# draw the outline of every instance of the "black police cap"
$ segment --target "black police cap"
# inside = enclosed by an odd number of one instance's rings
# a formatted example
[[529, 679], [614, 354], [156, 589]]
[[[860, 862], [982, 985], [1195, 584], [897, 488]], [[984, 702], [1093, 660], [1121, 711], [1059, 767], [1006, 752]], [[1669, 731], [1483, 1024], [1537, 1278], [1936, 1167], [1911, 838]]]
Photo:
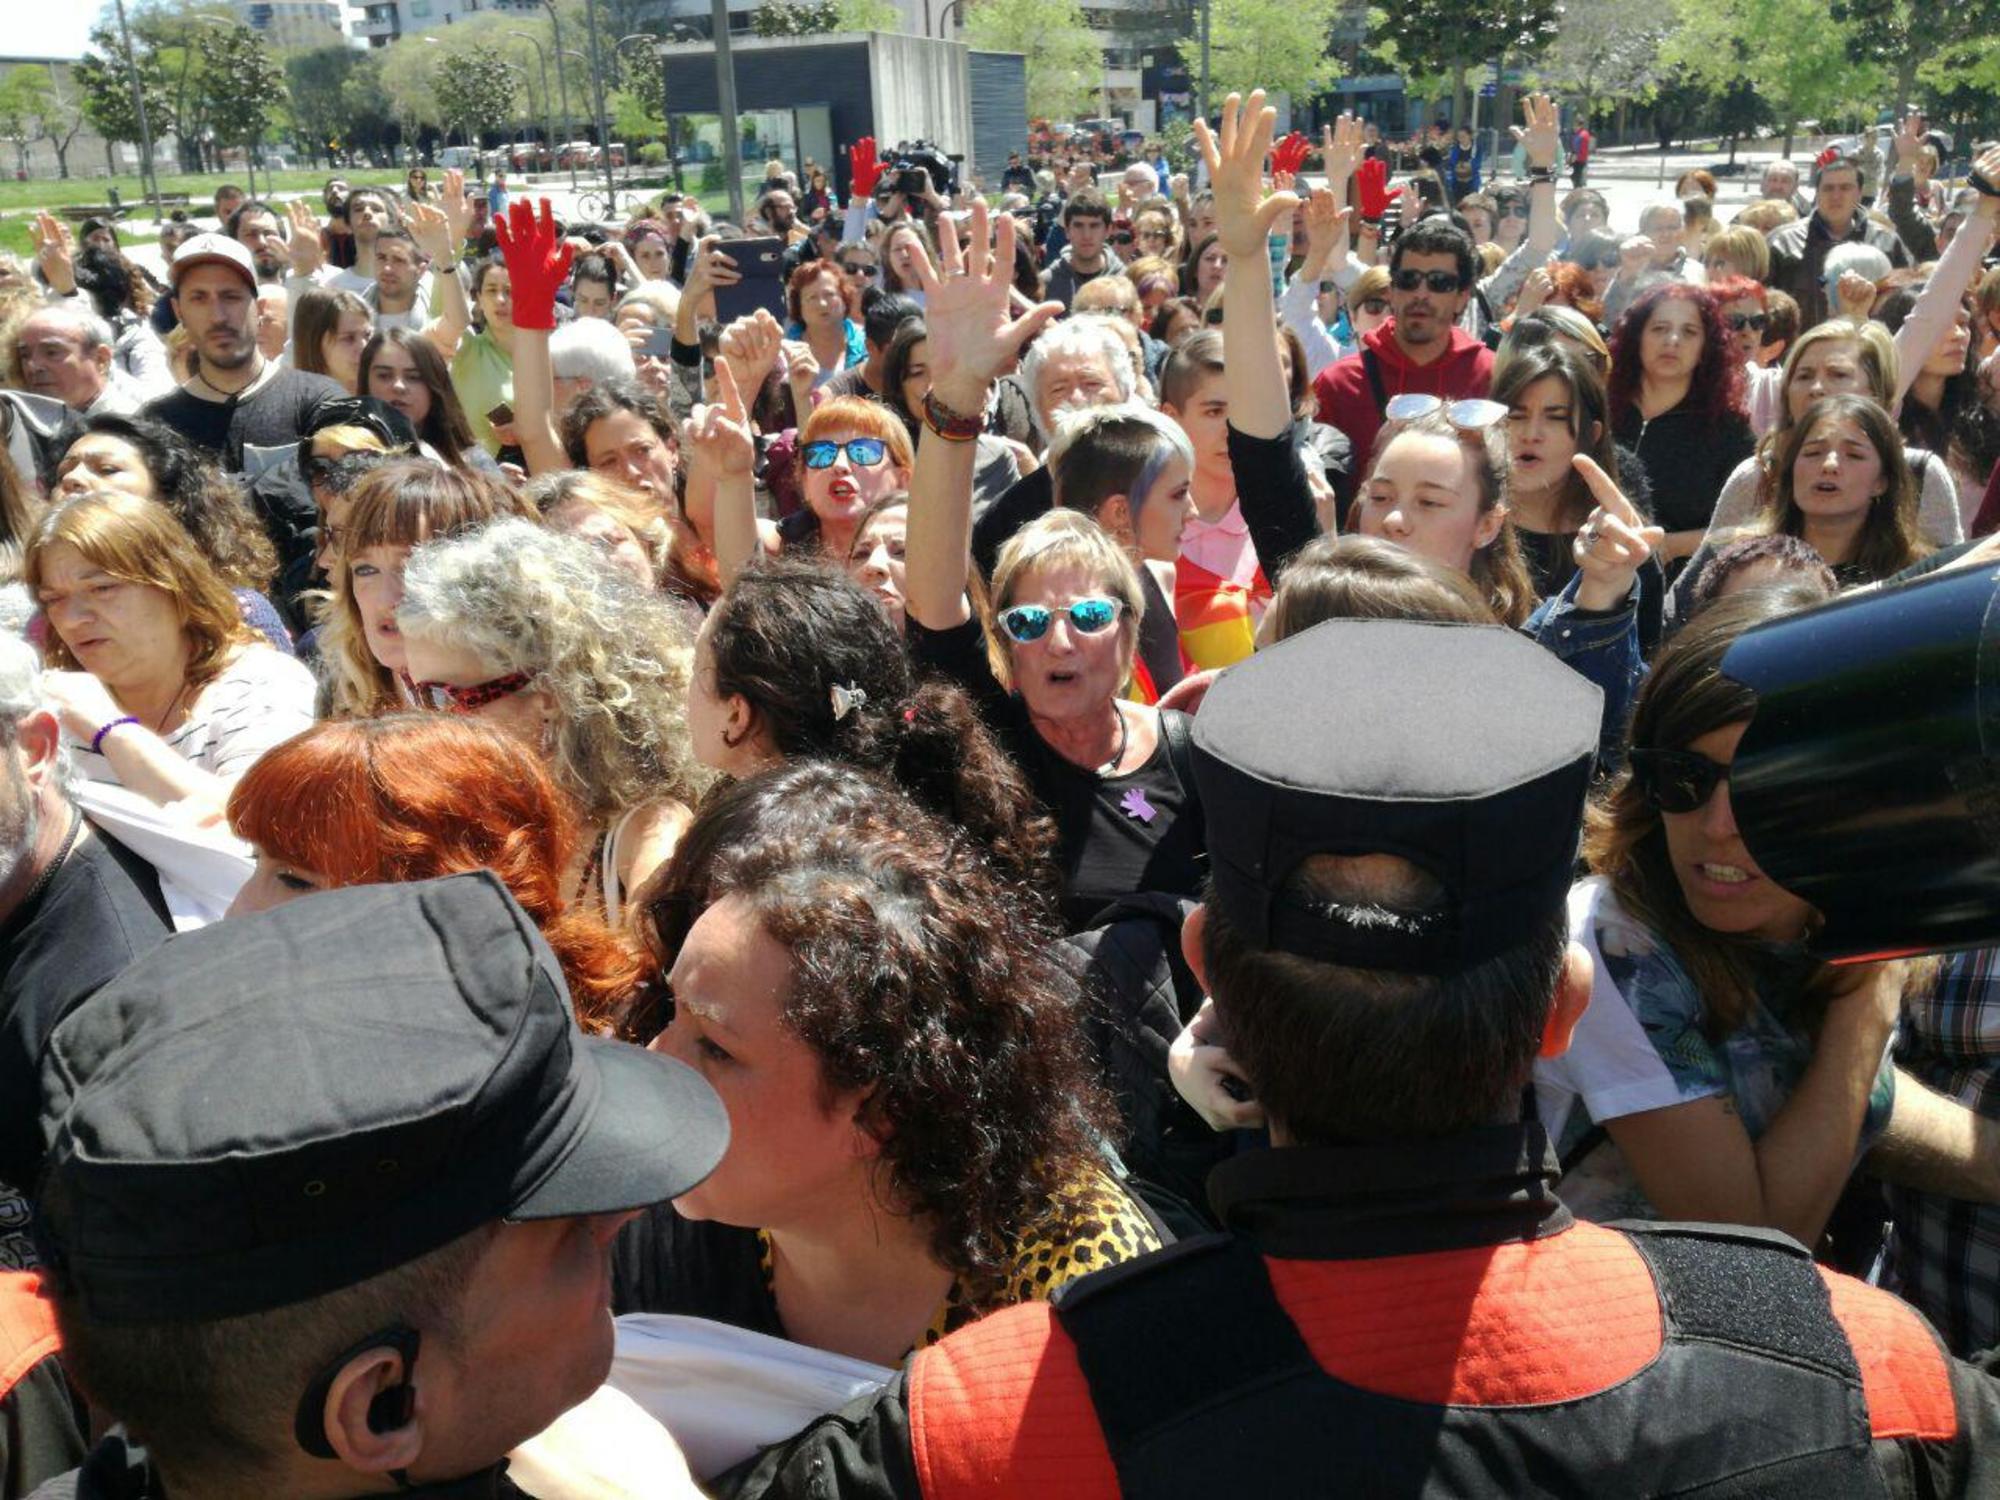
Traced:
[[727, 1146], [727, 1115], [704, 1079], [672, 1060], [578, 1031], [558, 964], [529, 918], [490, 872], [416, 883], [340, 889], [170, 939], [69, 1015], [53, 1033], [44, 1064], [45, 1121], [54, 1137], [42, 1181], [38, 1233], [46, 1265], [94, 1320], [125, 1323], [213, 1319], [282, 1307], [381, 1275], [496, 1219], [535, 1220], [636, 1208], [682, 1194], [708, 1174]]
[[[1328, 621], [1260, 652], [1222, 675], [1204, 701], [1194, 732], [1195, 768], [1204, 807], [1211, 874], [1208, 902], [1253, 946], [1350, 966], [1412, 973], [1451, 974], [1512, 948], [1563, 902], [1573, 875], [1583, 804], [1597, 747], [1602, 699], [1599, 690], [1531, 640], [1505, 627], [1388, 620]], [[1318, 854], [1400, 856], [1436, 878], [1445, 893], [1441, 906], [1414, 924], [1355, 921], [1288, 899], [1282, 887], [1304, 859]]]

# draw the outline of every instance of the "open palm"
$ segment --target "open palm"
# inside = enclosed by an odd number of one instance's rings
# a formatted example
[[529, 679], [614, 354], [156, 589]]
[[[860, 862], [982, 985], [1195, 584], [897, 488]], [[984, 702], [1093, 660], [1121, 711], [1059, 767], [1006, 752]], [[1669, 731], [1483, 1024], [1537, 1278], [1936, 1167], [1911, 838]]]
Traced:
[[989, 210], [982, 201], [971, 210], [968, 241], [962, 251], [953, 235], [941, 237], [941, 272], [920, 245], [912, 245], [913, 265], [923, 291], [933, 389], [939, 401], [954, 412], [969, 413], [982, 409], [986, 390], [1042, 328], [1063, 310], [1058, 303], [1042, 303], [1013, 318], [1009, 316], [1015, 228], [1011, 214], [1000, 217], [996, 243], [989, 243]]

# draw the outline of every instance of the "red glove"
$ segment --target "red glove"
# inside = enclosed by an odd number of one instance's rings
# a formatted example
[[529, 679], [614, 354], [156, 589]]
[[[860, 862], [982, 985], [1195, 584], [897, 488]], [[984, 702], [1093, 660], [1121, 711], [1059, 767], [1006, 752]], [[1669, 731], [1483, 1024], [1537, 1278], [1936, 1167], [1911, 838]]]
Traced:
[[1387, 189], [1388, 171], [1387, 162], [1371, 157], [1359, 165], [1355, 178], [1362, 220], [1373, 223], [1380, 221], [1389, 205], [1402, 194], [1403, 188], [1399, 187], [1392, 191]]
[[1310, 144], [1306, 136], [1295, 131], [1273, 146], [1272, 161], [1274, 174], [1296, 175], [1310, 153]]
[[562, 240], [554, 221], [548, 198], [542, 198], [539, 225], [530, 204], [517, 198], [512, 204], [508, 215], [494, 220], [495, 235], [509, 274], [512, 304], [512, 323], [519, 329], [549, 331], [556, 327], [556, 292], [569, 276], [574, 248]]
[[1839, 154], [1838, 148], [1830, 145], [1818, 155], [1815, 161], [1815, 167], [1822, 168], [1837, 158]]
[[872, 198], [884, 168], [877, 158], [875, 139], [870, 136], [863, 138], [850, 148], [850, 165], [853, 195], [858, 198]]

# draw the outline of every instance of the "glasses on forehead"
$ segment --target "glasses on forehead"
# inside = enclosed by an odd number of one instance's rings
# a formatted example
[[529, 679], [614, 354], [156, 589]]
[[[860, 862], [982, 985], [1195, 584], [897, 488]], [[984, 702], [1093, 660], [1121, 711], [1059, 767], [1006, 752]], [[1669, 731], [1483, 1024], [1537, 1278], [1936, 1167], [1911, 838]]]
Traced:
[[532, 673], [515, 672], [474, 685], [458, 685], [435, 681], [418, 682], [413, 685], [413, 690], [421, 706], [437, 711], [469, 714], [488, 704], [521, 691], [532, 681]]
[[[1045, 636], [1057, 612], [1041, 605], [1027, 604], [1010, 607], [999, 614], [998, 623], [1010, 639], [1021, 644], [1034, 642]], [[1060, 611], [1067, 616], [1073, 628], [1082, 634], [1095, 635], [1111, 627], [1119, 617], [1121, 606], [1118, 600], [1100, 597], [1075, 600]]]
[[1729, 778], [1730, 767], [1692, 750], [1632, 749], [1628, 757], [1635, 783], [1648, 803], [1661, 812], [1680, 814], [1695, 812], [1707, 804], [1720, 784]]
[[1483, 399], [1465, 399], [1447, 403], [1439, 396], [1420, 393], [1406, 393], [1391, 398], [1384, 408], [1384, 416], [1391, 421], [1402, 422], [1413, 421], [1442, 411], [1452, 426], [1462, 432], [1482, 432], [1503, 420], [1509, 414], [1505, 404]]

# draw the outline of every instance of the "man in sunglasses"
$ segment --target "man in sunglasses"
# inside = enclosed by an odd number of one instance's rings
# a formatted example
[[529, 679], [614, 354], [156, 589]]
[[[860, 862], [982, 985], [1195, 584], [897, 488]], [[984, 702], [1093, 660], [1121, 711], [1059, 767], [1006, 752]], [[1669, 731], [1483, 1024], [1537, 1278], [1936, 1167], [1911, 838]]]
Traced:
[[[1591, 1005], [1592, 960], [1569, 936], [1568, 898], [1600, 726], [1598, 692], [1524, 637], [1486, 626], [1342, 619], [1260, 651], [1220, 677], [1197, 717], [1192, 754], [1208, 822], [1210, 886], [1182, 931], [1182, 949], [1229, 1044], [1221, 1066], [1268, 1128], [1270, 1147], [1244, 1149], [1209, 1174], [1208, 1194], [1226, 1230], [1074, 1283], [1050, 1303], [1011, 1308], [918, 1353], [889, 1387], [715, 1483], [720, 1496], [812, 1496], [836, 1473], [841, 1497], [1284, 1495], [1993, 1494], [2000, 1485], [2000, 1388], [1987, 1373], [1948, 1360], [1922, 1319], [1891, 1295], [1818, 1269], [1796, 1242], [1739, 1228], [1657, 1224], [1626, 1232], [1576, 1220], [1553, 1191], [1561, 1170], [1548, 1135], [1522, 1097], [1538, 1057], [1560, 1057]], [[1323, 705], [1308, 735], [1272, 731]]]
[[1390, 321], [1363, 337], [1361, 350], [1330, 365], [1314, 379], [1319, 420], [1343, 431], [1354, 445], [1354, 475], [1365, 480], [1385, 408], [1393, 396], [1418, 392], [1451, 400], [1485, 396], [1490, 384], [1494, 353], [1457, 324], [1476, 287], [1474, 249], [1469, 237], [1441, 217], [1421, 220], [1394, 241], [1390, 262]]

